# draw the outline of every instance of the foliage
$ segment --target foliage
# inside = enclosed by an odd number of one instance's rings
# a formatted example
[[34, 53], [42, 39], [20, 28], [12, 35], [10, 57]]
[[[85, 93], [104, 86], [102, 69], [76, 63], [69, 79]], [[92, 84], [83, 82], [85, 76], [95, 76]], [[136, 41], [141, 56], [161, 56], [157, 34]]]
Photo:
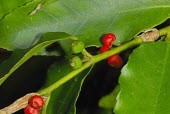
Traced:
[[148, 43], [140, 45], [133, 53], [130, 57], [128, 62], [124, 67], [122, 70], [121, 77], [120, 75], [119, 81], [121, 85], [121, 89], [122, 89], [118, 97], [118, 101], [115, 108], [116, 113], [121, 114], [126, 112], [127, 114], [134, 113], [144, 113], [148, 114], [155, 113], [159, 114], [166, 113], [170, 110], [168, 109], [169, 105], [169, 99], [167, 96], [169, 95], [169, 91], [167, 87], [169, 87], [169, 75], [170, 73], [168, 69], [170, 64], [169, 63], [170, 55], [169, 44], [168, 44], [164, 42], [157, 42], [155, 43]]
[[[47, 100], [45, 105], [41, 112], [51, 114], [76, 114], [76, 103], [78, 99], [85, 78], [91, 76], [90, 72], [94, 72], [93, 67], [96, 63], [108, 57], [113, 54], [122, 52], [123, 60], [126, 61], [128, 57], [124, 51], [130, 48], [140, 44], [131, 54], [127, 63], [122, 69], [119, 80], [121, 92], [118, 95], [119, 89], [117, 89], [107, 96], [103, 97], [104, 95], [110, 93], [114, 86], [108, 91], [103, 92], [101, 96], [97, 97], [101, 98], [99, 105], [104, 108], [114, 109], [114, 104], [116, 104], [114, 112], [120, 114], [144, 113], [148, 114], [155, 113], [159, 114], [169, 112], [169, 81], [168, 77], [170, 73], [168, 69], [170, 64], [169, 61], [169, 44], [164, 41], [157, 41], [153, 43], [141, 43], [140, 40], [136, 40], [130, 41], [145, 29], [152, 28], [162, 23], [168, 19], [170, 15], [170, 0], [136, 0], [138, 1], [130, 0], [104, 0], [106, 1], [100, 0], [95, 1], [93, 0], [38, 0], [19, 0], [11, 1], [0, 0], [0, 48], [5, 49], [5, 52], [0, 50], [0, 79], [0, 91], [4, 97], [3, 92], [4, 88], [12, 85], [16, 91], [23, 88], [15, 88], [15, 84], [10, 83], [9, 79], [13, 79], [12, 82], [19, 82], [20, 78], [20, 75], [23, 75], [22, 82], [24, 79], [31, 80], [31, 76], [24, 76], [25, 74], [29, 75], [33, 72], [42, 73], [37, 69], [41, 69], [42, 67], [37, 68], [32, 65], [33, 69], [29, 69], [26, 73], [22, 72], [27, 70], [27, 63], [34, 64], [30, 61], [34, 57], [44, 58], [45, 62], [47, 57], [51, 59], [56, 58], [51, 62], [47, 61], [51, 67], [45, 67], [46, 71], [39, 80], [41, 83], [36, 90], [32, 89], [40, 94], [47, 96]], [[76, 54], [72, 54], [70, 48], [73, 41], [78, 39], [84, 43], [87, 51], [83, 51], [79, 56], [83, 59], [84, 64], [80, 69], [74, 70], [70, 67], [69, 61]], [[101, 46], [101, 39], [103, 35], [110, 32], [115, 34], [117, 38], [114, 46], [117, 47], [110, 51], [102, 54], [98, 54], [99, 49], [96, 48]], [[101, 114], [110, 114], [110, 111], [102, 109]], [[14, 96], [14, 94], [6, 92], [8, 97]], [[8, 55], [4, 57], [3, 53], [8, 53], [12, 52]], [[78, 110], [77, 113], [83, 114], [83, 111]], [[24, 91], [26, 92], [21, 94], [23, 95], [31, 91]], [[118, 93], [117, 103], [115, 99]], [[112, 70], [116, 73], [116, 68]], [[165, 35], [165, 32], [159, 33]], [[36, 64], [41, 64], [41, 62], [37, 62]], [[27, 85], [28, 84], [24, 84], [20, 87]], [[117, 83], [116, 79], [113, 83]], [[85, 111], [84, 113], [91, 113]], [[106, 85], [109, 83], [103, 83]]]

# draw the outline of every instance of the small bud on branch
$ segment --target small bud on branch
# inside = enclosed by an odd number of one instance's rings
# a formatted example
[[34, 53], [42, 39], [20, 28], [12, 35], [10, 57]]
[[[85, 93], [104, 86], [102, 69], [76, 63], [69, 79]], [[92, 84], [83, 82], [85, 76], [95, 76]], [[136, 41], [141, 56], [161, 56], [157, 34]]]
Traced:
[[159, 31], [158, 30], [154, 28], [155, 29], [146, 30], [139, 36], [142, 38], [143, 42], [151, 42], [156, 41], [159, 37]]

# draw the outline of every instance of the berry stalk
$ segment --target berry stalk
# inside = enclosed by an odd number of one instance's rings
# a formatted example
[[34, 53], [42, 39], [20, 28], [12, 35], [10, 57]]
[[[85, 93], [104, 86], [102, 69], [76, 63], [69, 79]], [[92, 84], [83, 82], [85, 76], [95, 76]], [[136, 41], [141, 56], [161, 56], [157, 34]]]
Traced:
[[[139, 45], [143, 42], [148, 42], [157, 40], [157, 38], [161, 36], [165, 36], [165, 41], [169, 43], [170, 43], [170, 26], [164, 28], [159, 30], [160, 31], [152, 29], [147, 31], [144, 31], [143, 35], [141, 35], [131, 41], [128, 42], [120, 46], [102, 53], [98, 55], [94, 56], [93, 56], [86, 51], [85, 49], [82, 51], [83, 55], [87, 56], [88, 59], [87, 60], [82, 66], [81, 68], [75, 70], [68, 74], [64, 77], [58, 81], [48, 87], [44, 89], [39, 91], [38, 93], [34, 93], [28, 94], [15, 101], [15, 102], [8, 106], [2, 109], [0, 109], [0, 114], [2, 113], [3, 114], [10, 113], [14, 113], [19, 110], [26, 107], [28, 104], [28, 100], [29, 100], [31, 96], [41, 94], [39, 95], [44, 95], [48, 96], [46, 100], [45, 106], [43, 107], [47, 107], [48, 103], [50, 99], [50, 95], [52, 91], [53, 91], [61, 85], [68, 81], [84, 70], [98, 62], [111, 56], [112, 55], [119, 53], [132, 47], [138, 46]], [[42, 111], [44, 113], [46, 113], [46, 108], [43, 108]], [[149, 37], [149, 41], [148, 39]], [[151, 41], [150, 39], [151, 37]]]
[[141, 38], [140, 37], [138, 38], [133, 39], [133, 40], [121, 45], [120, 46], [105, 52], [92, 57], [93, 61], [92, 59], [94, 65], [96, 63], [111, 56], [115, 54], [119, 53], [132, 47], [134, 47], [142, 43], [143, 42]]
[[75, 70], [68, 74], [64, 77], [62, 78], [58, 81], [48, 87], [44, 89], [39, 91], [38, 93], [42, 95], [50, 94], [53, 91], [61, 85], [68, 81], [84, 70], [91, 66], [92, 66], [96, 63], [109, 57], [115, 54], [119, 53], [128, 49], [139, 45], [143, 42], [152, 42], [158, 39], [156, 38], [160, 36], [164, 36], [170, 33], [168, 33], [170, 30], [170, 26], [167, 27], [162, 29], [158, 31], [156, 28], [156, 30], [154, 29], [144, 31], [143, 34], [133, 39], [133, 40], [121, 45], [120, 46], [113, 49], [107, 51], [103, 53], [99, 54], [95, 56], [90, 55], [87, 51], [83, 50], [87, 53], [86, 54], [89, 58], [89, 60], [82, 65], [82, 67], [76, 70]]
[[75, 70], [68, 74], [64, 77], [62, 78], [58, 81], [48, 87], [44, 89], [39, 91], [38, 93], [42, 95], [50, 94], [53, 91], [61, 85], [68, 81], [84, 70], [91, 66], [92, 66], [96, 63], [100, 61], [109, 57], [114, 54], [119, 53], [132, 47], [134, 47], [142, 43], [142, 39], [139, 37], [140, 38], [136, 38], [131, 41], [128, 42], [120, 46], [115, 48], [103, 53], [99, 54], [95, 56], [90, 55], [90, 57], [89, 61], [85, 62], [82, 66], [82, 67], [76, 70]]
[[[90, 54], [84, 49], [82, 52], [84, 56], [88, 56], [85, 58], [88, 58], [84, 64], [78, 69], [74, 70], [58, 81], [54, 83], [48, 87], [42, 90], [38, 91], [38, 93], [34, 93], [28, 94], [25, 96], [17, 100], [12, 104], [2, 109], [0, 109], [0, 113], [4, 114], [7, 113], [13, 113], [21, 109], [26, 107], [28, 104], [28, 99], [32, 96], [38, 94], [42, 96], [43, 95], [48, 96], [45, 102], [44, 107], [47, 107], [48, 103], [50, 99], [50, 96], [51, 92], [52, 92], [61, 85], [68, 81], [87, 68], [92, 66], [96, 63], [113, 55], [119, 53], [132, 47], [138, 46], [139, 45], [143, 42], [148, 42], [157, 40], [157, 37], [161, 36], [165, 36], [165, 41], [170, 41], [169, 39], [170, 37], [170, 26], [167, 27], [162, 29], [158, 31], [153, 29], [146, 31], [144, 31], [143, 35], [141, 35], [134, 39], [133, 40], [121, 45], [120, 46], [110, 50], [104, 52], [98, 55], [94, 56], [93, 56]], [[46, 113], [46, 108], [44, 108], [43, 107], [42, 112]], [[148, 39], [149, 37], [149, 41]], [[150, 39], [151, 37], [151, 41]]]

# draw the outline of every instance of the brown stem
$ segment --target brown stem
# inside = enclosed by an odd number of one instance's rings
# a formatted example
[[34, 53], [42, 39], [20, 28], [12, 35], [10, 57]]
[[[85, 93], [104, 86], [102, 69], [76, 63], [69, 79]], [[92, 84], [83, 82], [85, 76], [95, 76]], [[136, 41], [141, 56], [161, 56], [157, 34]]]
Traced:
[[28, 105], [28, 102], [31, 97], [35, 95], [39, 95], [36, 93], [31, 93], [29, 94], [28, 94], [20, 98], [14, 102], [10, 105], [2, 109], [0, 109], [0, 114], [11, 114], [16, 112], [24, 108]]

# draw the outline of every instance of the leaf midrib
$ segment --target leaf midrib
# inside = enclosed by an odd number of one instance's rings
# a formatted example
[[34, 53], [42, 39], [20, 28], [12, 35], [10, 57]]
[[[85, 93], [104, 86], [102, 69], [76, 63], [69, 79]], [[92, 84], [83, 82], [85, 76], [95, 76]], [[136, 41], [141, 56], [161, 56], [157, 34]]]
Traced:
[[[170, 4], [165, 4], [167, 5], [156, 5], [143, 7], [142, 5], [142, 7], [134, 8], [125, 9], [121, 10], [117, 10], [113, 9], [114, 11], [111, 10], [107, 11], [109, 10], [105, 11], [109, 13], [96, 13], [96, 14], [95, 16], [93, 12], [91, 15], [93, 16], [90, 16], [89, 15], [89, 10], [86, 10], [88, 11], [84, 13], [84, 15], [79, 15], [77, 16], [86, 16], [88, 17], [85, 18], [89, 19], [91, 17], [91, 18], [94, 17], [98, 18], [98, 16], [108, 15], [113, 14], [125, 13], [138, 11], [142, 10], [141, 11], [152, 9], [166, 8], [170, 8]], [[44, 8], [49, 7], [47, 6], [41, 9], [46, 9]], [[77, 14], [76, 12], [75, 14], [76, 16]], [[88, 16], [85, 14], [87, 13], [88, 15]], [[55, 1], [54, 3], [56, 3]], [[46, 13], [48, 13], [47, 11]], [[72, 10], [72, 7], [71, 8]]]
[[[78, 15], [77, 18], [74, 19], [74, 21], [79, 22], [77, 21], [86, 20], [86, 22], [83, 21], [83, 25], [85, 25], [85, 23], [86, 23], [88, 19], [94, 19], [95, 17], [95, 19], [100, 17], [104, 17], [104, 15], [107, 19], [109, 17], [105, 15], [117, 14], [124, 13], [139, 11], [142, 11], [152, 9], [154, 9], [159, 8], [157, 9], [162, 8], [170, 8], [170, 4], [168, 5], [160, 5], [148, 6], [144, 8], [145, 7], [133, 8], [125, 10], [118, 10], [113, 12], [111, 11], [105, 11], [108, 13], [98, 13], [87, 15], [87, 12], [86, 12], [82, 15]], [[48, 15], [48, 12], [44, 12], [44, 10], [46, 7], [43, 8], [38, 11], [43, 11], [44, 14]], [[77, 15], [76, 13], [75, 15]], [[79, 18], [80, 17], [82, 18]]]
[[125, 10], [120, 10], [119, 13], [124, 13], [136, 11], [140, 10], [144, 11], [143, 10], [153, 9], [166, 8], [170, 8], [170, 5], [157, 5], [153, 6], [149, 6], [145, 7], [133, 8]]
[[[94, 17], [98, 18], [98, 16], [108, 15], [113, 14], [118, 14], [131, 12], [140, 11], [145, 11], [150, 9], [154, 9], [165, 8], [170, 8], [170, 5], [153, 5], [155, 6], [150, 6], [144, 7], [134, 8], [123, 10], [118, 10], [114, 12], [111, 11], [108, 13], [103, 14], [105, 13], [99, 13], [95, 15], [94, 14], [90, 17]], [[87, 18], [88, 20], [90, 16], [88, 16]]]
[[[117, 10], [116, 12], [112, 12], [112, 14], [120, 13], [124, 13], [138, 11], [142, 10], [143, 12], [143, 10], [154, 9], [159, 8], [157, 9], [162, 8], [170, 8], [170, 5], [156, 5], [152, 6], [142, 7], [127, 9], [123, 10]], [[2, 21], [10, 14], [16, 10], [21, 9], [19, 8], [25, 7], [34, 2], [35, 2], [37, 1], [32, 1], [28, 3], [19, 7], [14, 10], [13, 10], [7, 14], [2, 18], [1, 17], [0, 21]], [[58, 1], [54, 2], [53, 2], [45, 7], [43, 8], [45, 8], [52, 4], [57, 2]]]

